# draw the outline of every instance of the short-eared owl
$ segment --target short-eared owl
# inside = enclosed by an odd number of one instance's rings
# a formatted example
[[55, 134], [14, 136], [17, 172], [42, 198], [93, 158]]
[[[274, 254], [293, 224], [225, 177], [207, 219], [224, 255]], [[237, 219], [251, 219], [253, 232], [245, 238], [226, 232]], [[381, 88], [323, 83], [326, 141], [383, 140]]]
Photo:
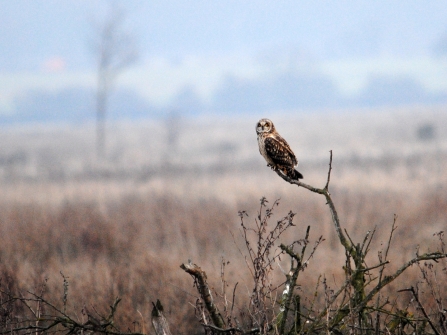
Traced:
[[259, 120], [256, 126], [256, 130], [260, 154], [264, 157], [268, 164], [266, 164], [274, 170], [280, 170], [285, 175], [294, 180], [302, 179], [303, 175], [294, 168], [298, 165], [298, 160], [285, 139], [282, 138], [276, 130], [272, 121], [265, 118], [260, 120]]

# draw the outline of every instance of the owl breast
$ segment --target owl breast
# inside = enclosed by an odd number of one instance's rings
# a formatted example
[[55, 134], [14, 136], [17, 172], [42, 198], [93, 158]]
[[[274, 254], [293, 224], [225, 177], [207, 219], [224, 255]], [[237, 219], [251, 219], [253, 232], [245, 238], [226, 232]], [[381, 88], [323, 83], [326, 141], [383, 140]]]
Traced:
[[260, 154], [264, 157], [268, 164], [273, 166], [275, 165], [273, 161], [269, 155], [268, 154], [265, 147], [265, 137], [261, 134], [257, 136], [258, 142], [258, 143]]

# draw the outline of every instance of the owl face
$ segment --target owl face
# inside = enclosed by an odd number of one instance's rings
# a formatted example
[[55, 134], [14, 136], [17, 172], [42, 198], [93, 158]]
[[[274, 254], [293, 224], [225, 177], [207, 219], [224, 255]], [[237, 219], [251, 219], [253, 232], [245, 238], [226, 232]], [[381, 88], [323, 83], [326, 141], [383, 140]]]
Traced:
[[264, 118], [264, 119], [259, 120], [256, 126], [256, 130], [257, 134], [268, 133], [270, 133], [274, 131], [275, 129], [272, 121], [268, 119]]

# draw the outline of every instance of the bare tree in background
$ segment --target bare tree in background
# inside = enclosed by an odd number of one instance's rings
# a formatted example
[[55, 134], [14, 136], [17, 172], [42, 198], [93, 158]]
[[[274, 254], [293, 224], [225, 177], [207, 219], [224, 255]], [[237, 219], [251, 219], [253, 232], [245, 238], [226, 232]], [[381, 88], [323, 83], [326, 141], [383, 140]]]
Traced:
[[106, 117], [109, 98], [113, 88], [113, 85], [118, 75], [127, 67], [137, 60], [137, 52], [135, 44], [135, 39], [133, 35], [124, 30], [125, 12], [114, 3], [110, 1], [107, 15], [102, 23], [95, 25], [97, 31], [97, 35], [94, 44], [94, 51], [97, 57], [98, 65], [97, 90], [96, 97], [96, 150], [97, 158], [104, 158], [105, 154], [106, 130]]
[[166, 142], [167, 148], [166, 146], [166, 151], [164, 159], [165, 160], [164, 165], [170, 167], [174, 164], [174, 160], [177, 155], [180, 134], [180, 130], [182, 125], [182, 119], [180, 113], [176, 110], [172, 109], [166, 116], [164, 121], [167, 134]]

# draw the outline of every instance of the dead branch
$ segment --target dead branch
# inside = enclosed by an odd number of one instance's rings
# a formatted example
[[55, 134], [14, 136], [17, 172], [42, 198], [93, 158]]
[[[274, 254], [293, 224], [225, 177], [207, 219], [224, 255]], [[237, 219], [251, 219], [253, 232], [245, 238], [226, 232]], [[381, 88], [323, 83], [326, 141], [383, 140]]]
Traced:
[[157, 299], [157, 301], [155, 305], [152, 301], [153, 307], [151, 314], [151, 321], [153, 326], [156, 333], [156, 335], [171, 335], [169, 328], [168, 322], [163, 314], [163, 307], [160, 301], [160, 300]]
[[207, 309], [215, 326], [219, 328], [225, 328], [225, 322], [220, 312], [217, 307], [214, 303], [212, 295], [207, 283], [207, 277], [205, 272], [199, 267], [195, 264], [189, 263], [183, 263], [180, 267], [186, 272], [193, 276], [197, 283], [197, 288], [201, 297], [204, 301]]
[[[294, 297], [299, 299], [299, 296], [294, 296], [294, 291], [297, 284], [299, 273], [303, 271], [309, 261], [313, 256], [317, 248], [324, 239], [320, 236], [309, 256], [307, 260], [303, 263], [304, 255], [305, 251], [308, 243], [307, 242], [309, 238], [310, 226], [308, 226], [306, 231], [305, 242], [302, 249], [301, 254], [295, 253], [291, 247], [286, 246], [282, 243], [279, 248], [289, 255], [292, 259], [291, 268], [288, 275], [286, 275], [287, 279], [285, 284], [285, 288], [283, 292], [283, 301], [280, 308], [281, 314], [278, 316], [279, 320], [279, 334], [285, 334], [285, 328], [288, 314], [291, 309], [291, 305]], [[299, 319], [295, 320], [294, 324], [300, 324]], [[293, 263], [293, 258], [298, 264], [294, 267]], [[297, 318], [301, 317], [299, 314], [298, 310], [296, 314]]]
[[[329, 186], [332, 167], [332, 149], [331, 151], [327, 179], [324, 188], [317, 188], [304, 183], [298, 180], [294, 180], [283, 174], [280, 169], [275, 170], [278, 175], [287, 182], [300, 186], [310, 191], [324, 196], [329, 207], [333, 223], [339, 240], [346, 252], [347, 257], [352, 257], [356, 268], [348, 276], [347, 281], [335, 296], [338, 296], [348, 285], [352, 285], [354, 289], [354, 295], [348, 302], [342, 305], [332, 319], [329, 329], [334, 329], [343, 318], [350, 313], [359, 316], [359, 323], [368, 322], [364, 313], [365, 308], [369, 302], [383, 287], [387, 285], [395, 279], [410, 266], [422, 260], [435, 260], [447, 257], [446, 253], [429, 253], [420, 255], [406, 263], [391, 276], [383, 276], [383, 270], [385, 265], [389, 263], [387, 259], [388, 252], [390, 245], [392, 234], [395, 229], [396, 216], [395, 216], [391, 233], [385, 255], [385, 259], [379, 259], [379, 264], [372, 267], [366, 267], [364, 260], [370, 244], [373, 234], [369, 237], [370, 232], [368, 232], [363, 241], [362, 245], [356, 245], [349, 236], [347, 232], [343, 232], [337, 212], [333, 201], [329, 192]], [[379, 276], [379, 282], [366, 296], [365, 289], [366, 285], [365, 280], [365, 272], [379, 267], [381, 268]], [[290, 250], [282, 249], [298, 262], [301, 260]], [[317, 319], [320, 319], [330, 311], [325, 309]]]
[[[55, 314], [53, 315], [37, 316], [33, 314], [34, 320], [29, 320], [29, 322], [36, 321], [40, 322], [35, 324], [25, 324], [23, 321], [14, 328], [2, 329], [0, 330], [0, 334], [9, 334], [24, 331], [28, 334], [32, 332], [36, 334], [55, 333], [62, 331], [68, 331], [68, 334], [75, 333], [97, 333], [113, 335], [144, 335], [136, 332], [130, 333], [121, 333], [113, 324], [113, 319], [118, 305], [121, 300], [120, 298], [116, 298], [114, 302], [110, 307], [110, 314], [106, 317], [101, 317], [101, 320], [94, 318], [90, 315], [87, 321], [84, 323], [77, 322], [75, 319], [59, 309], [53, 304], [43, 298], [40, 294], [36, 294], [28, 291], [32, 296], [30, 299], [23, 296], [19, 297], [13, 296], [1, 290], [0, 292], [6, 294], [12, 302], [17, 302], [22, 304], [25, 306], [29, 306], [29, 302], [38, 302], [43, 307], [49, 308], [53, 310]], [[47, 323], [45, 326], [39, 325]], [[62, 326], [62, 330], [57, 328]]]

